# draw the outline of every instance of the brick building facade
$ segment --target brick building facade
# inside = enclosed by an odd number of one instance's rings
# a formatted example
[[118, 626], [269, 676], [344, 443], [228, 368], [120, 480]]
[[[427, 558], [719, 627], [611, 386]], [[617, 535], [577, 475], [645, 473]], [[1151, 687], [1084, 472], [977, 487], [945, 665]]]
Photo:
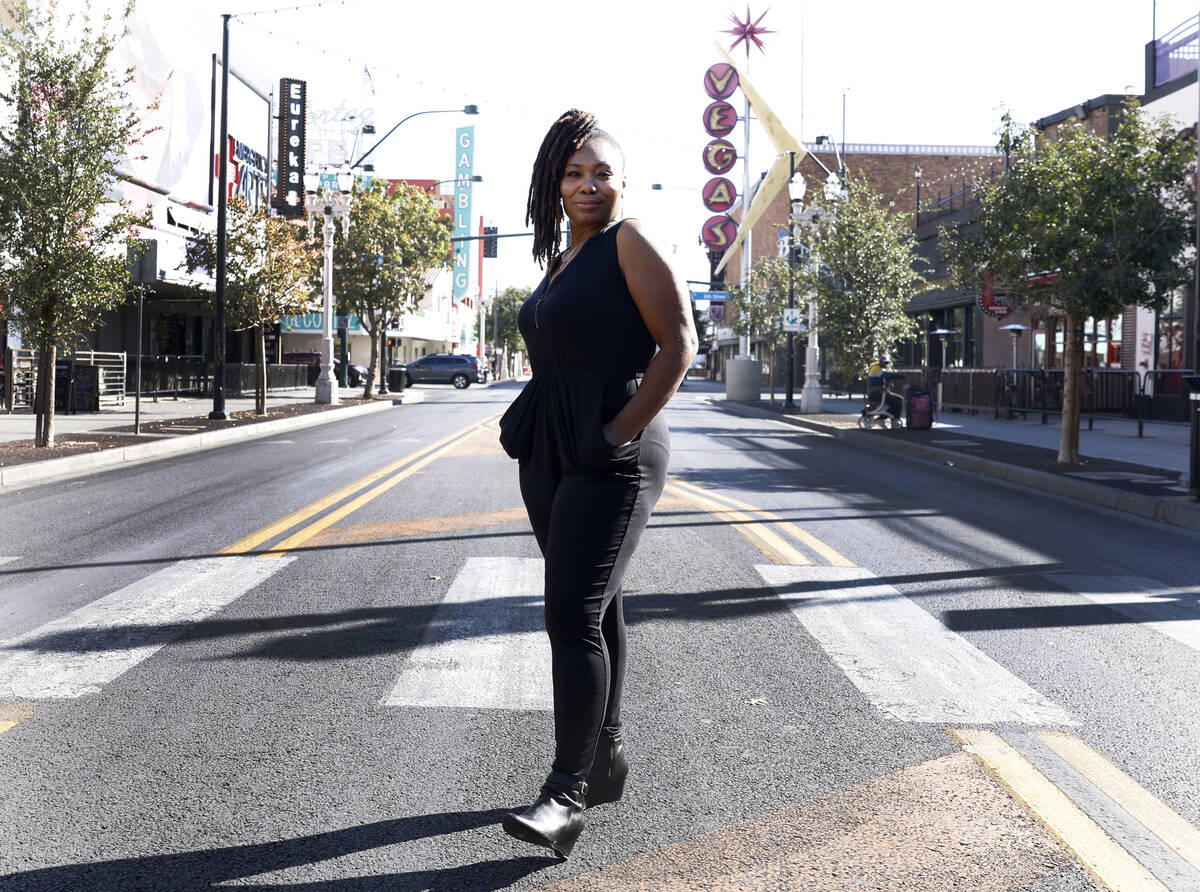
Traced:
[[[880, 199], [911, 226], [915, 225], [918, 197], [923, 207], [931, 204], [935, 207], [961, 201], [964, 188], [978, 175], [986, 175], [1001, 168], [1004, 161], [993, 147], [969, 146], [852, 144], [839, 154], [848, 178], [863, 178], [880, 195]], [[780, 239], [785, 238], [790, 215], [789, 196], [785, 187], [776, 195], [754, 226], [751, 241], [752, 262], [780, 254]], [[804, 177], [806, 188], [806, 205], [820, 195], [830, 175], [839, 171], [839, 156], [829, 144], [807, 145], [808, 153], [796, 162], [798, 173]], [[719, 328], [717, 332], [718, 365], [737, 354], [737, 339], [730, 328]], [[736, 284], [741, 278], [742, 255], [740, 247], [730, 258], [723, 272], [723, 281]], [[903, 361], [919, 362], [929, 345], [911, 347]], [[737, 220], [741, 214], [740, 205], [730, 213]], [[954, 300], [962, 303], [962, 295], [956, 295]]]

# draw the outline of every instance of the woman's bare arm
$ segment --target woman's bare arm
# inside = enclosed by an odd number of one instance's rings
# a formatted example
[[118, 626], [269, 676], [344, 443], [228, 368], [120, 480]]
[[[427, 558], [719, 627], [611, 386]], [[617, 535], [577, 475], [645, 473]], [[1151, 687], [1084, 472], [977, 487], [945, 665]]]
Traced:
[[688, 291], [657, 248], [647, 239], [638, 220], [627, 220], [619, 229], [617, 235], [618, 260], [631, 294], [648, 329], [659, 349], [647, 367], [638, 391], [621, 411], [605, 426], [604, 433], [610, 444], [623, 444], [630, 441], [655, 417], [676, 391], [697, 351], [698, 343]]

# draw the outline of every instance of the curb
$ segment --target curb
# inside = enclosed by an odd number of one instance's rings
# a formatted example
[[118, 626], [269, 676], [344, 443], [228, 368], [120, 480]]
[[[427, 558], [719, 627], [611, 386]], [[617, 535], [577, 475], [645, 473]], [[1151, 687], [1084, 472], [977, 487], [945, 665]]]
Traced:
[[10, 468], [0, 468], [0, 491], [11, 486], [41, 483], [78, 477], [121, 466], [146, 463], [182, 454], [202, 451], [235, 442], [265, 437], [282, 432], [320, 425], [390, 409], [403, 401], [399, 398], [365, 405], [329, 410], [316, 413], [159, 440], [132, 446], [121, 447], [90, 453], [16, 465]]
[[1131, 493], [1085, 481], [1077, 480], [979, 457], [883, 436], [875, 432], [845, 429], [791, 416], [784, 416], [746, 403], [710, 400], [713, 406], [738, 415], [771, 419], [833, 436], [858, 447], [895, 452], [944, 466], [950, 463], [953, 467], [1043, 492], [1115, 510], [1190, 530], [1200, 532], [1200, 505], [1166, 500], [1138, 493]]

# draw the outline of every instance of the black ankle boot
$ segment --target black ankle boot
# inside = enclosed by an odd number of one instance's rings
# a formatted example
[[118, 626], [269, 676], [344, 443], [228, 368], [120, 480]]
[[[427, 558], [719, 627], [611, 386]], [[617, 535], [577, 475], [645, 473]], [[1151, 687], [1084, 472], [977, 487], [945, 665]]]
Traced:
[[587, 784], [583, 782], [572, 782], [554, 772], [543, 787], [539, 798], [526, 808], [505, 814], [501, 822], [506, 833], [520, 840], [549, 848], [562, 858], [566, 858], [572, 850], [584, 826], [583, 812], [586, 807]]
[[623, 745], [623, 740], [620, 727], [602, 729], [598, 742], [592, 768], [587, 780], [588, 788], [587, 802], [588, 806], [618, 801], [622, 797], [629, 768]]

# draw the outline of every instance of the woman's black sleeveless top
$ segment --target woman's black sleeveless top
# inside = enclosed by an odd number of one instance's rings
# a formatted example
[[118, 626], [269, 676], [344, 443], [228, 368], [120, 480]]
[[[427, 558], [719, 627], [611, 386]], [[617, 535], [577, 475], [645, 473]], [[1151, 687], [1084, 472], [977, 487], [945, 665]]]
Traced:
[[[533, 376], [501, 421], [501, 443], [512, 458], [528, 458], [533, 440], [549, 435], [563, 446], [581, 436], [595, 438], [592, 413], [604, 424], [614, 416], [636, 389], [636, 380], [656, 352], [656, 345], [630, 293], [618, 261], [617, 235], [622, 222], [618, 220], [587, 240], [573, 259], [551, 283], [549, 272], [518, 312], [518, 325], [527, 346]], [[590, 429], [579, 431], [581, 423]]]

